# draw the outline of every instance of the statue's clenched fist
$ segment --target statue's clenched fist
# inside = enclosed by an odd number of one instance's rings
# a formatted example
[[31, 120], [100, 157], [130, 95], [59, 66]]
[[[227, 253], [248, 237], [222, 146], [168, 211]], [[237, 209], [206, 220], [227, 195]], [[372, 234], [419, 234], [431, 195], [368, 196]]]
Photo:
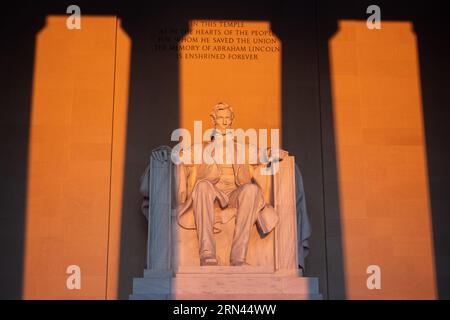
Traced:
[[153, 150], [151, 154], [152, 159], [162, 162], [165, 162], [169, 160], [171, 151], [170, 147], [165, 146], [161, 146], [156, 149]]

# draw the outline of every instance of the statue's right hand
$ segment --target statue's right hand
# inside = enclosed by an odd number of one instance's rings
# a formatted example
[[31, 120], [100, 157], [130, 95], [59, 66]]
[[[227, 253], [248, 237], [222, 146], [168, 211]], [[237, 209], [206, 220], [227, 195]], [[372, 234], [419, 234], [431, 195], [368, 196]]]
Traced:
[[154, 159], [161, 162], [165, 162], [169, 160], [169, 151], [171, 151], [167, 148], [159, 148], [152, 151], [152, 159]]

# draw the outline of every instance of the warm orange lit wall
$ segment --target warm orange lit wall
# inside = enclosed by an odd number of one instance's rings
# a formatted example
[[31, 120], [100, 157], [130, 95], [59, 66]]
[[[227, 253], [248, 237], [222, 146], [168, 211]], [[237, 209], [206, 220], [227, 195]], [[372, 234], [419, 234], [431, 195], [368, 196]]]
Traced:
[[[219, 102], [225, 102], [233, 106], [236, 116], [233, 128], [247, 128], [263, 129], [281, 128], [281, 42], [273, 35], [267, 35], [265, 39], [274, 39], [280, 50], [276, 52], [261, 52], [256, 59], [185, 59], [186, 50], [180, 50], [180, 126], [192, 130], [194, 121], [199, 120], [203, 121], [203, 131], [212, 126], [209, 116], [213, 106]], [[226, 30], [234, 31], [241, 30], [271, 31], [269, 22], [243, 21], [243, 26], [239, 28], [221, 27], [217, 25], [213, 28], [203, 27], [200, 21], [192, 21], [196, 26], [191, 26], [191, 31], [184, 37], [195, 36], [195, 29], [202, 29], [208, 31], [209, 29], [220, 30], [223, 35]], [[230, 46], [237, 46], [237, 36], [233, 34], [227, 37], [235, 40], [234, 44], [223, 44]], [[212, 46], [214, 36], [206, 36]], [[201, 49], [198, 53], [208, 53]], [[248, 36], [251, 41], [256, 37]]]
[[[26, 227], [24, 259], [25, 263], [23, 297], [27, 299], [69, 298], [102, 299], [106, 298], [106, 288], [111, 168], [111, 147], [113, 124], [113, 104], [116, 34], [116, 17], [82, 17], [82, 30], [67, 30], [65, 17], [50, 16], [37, 36], [35, 59], [30, 137]], [[81, 290], [67, 290], [66, 285], [66, 267], [73, 264], [81, 267]]]
[[[396, 299], [435, 298], [434, 267], [425, 145], [416, 39], [410, 22], [383, 22], [381, 30], [368, 30], [365, 21], [341, 21], [337, 32], [330, 42], [330, 69], [338, 176], [338, 184], [345, 270], [346, 297], [351, 299], [372, 298]], [[381, 269], [381, 290], [369, 290], [366, 286], [366, 268], [370, 265], [378, 265]]]

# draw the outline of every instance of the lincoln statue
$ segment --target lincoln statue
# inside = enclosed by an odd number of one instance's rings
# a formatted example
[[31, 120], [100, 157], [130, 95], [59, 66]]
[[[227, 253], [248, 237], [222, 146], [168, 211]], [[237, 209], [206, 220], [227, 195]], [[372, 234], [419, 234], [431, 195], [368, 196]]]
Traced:
[[[267, 169], [272, 163], [268, 161], [249, 161], [252, 153], [259, 155], [255, 146], [237, 140], [231, 129], [235, 115], [231, 106], [225, 103], [219, 103], [214, 106], [210, 116], [214, 127], [211, 131], [210, 140], [202, 143], [203, 150], [211, 146], [213, 162], [197, 164], [183, 163], [178, 168], [179, 172], [176, 184], [178, 201], [177, 215], [180, 226], [196, 230], [199, 244], [200, 266], [212, 266], [220, 264], [216, 255], [216, 247], [214, 233], [220, 231], [220, 224], [225, 223], [235, 217], [235, 224], [229, 260], [230, 265], [235, 266], [245, 265], [248, 245], [252, 228], [255, 222], [263, 233], [268, 233], [275, 227], [278, 221], [278, 216], [271, 205], [266, 204], [261, 187], [257, 183], [256, 176], [261, 174], [261, 169]], [[151, 153], [154, 160], [161, 161], [168, 161], [170, 149], [165, 148], [158, 148]], [[236, 160], [236, 150], [243, 150], [246, 156], [244, 162]], [[186, 222], [193, 219], [186, 219], [188, 214], [193, 214], [195, 225], [190, 225]], [[219, 204], [222, 214], [218, 215], [215, 208]], [[276, 160], [282, 161], [282, 153]]]

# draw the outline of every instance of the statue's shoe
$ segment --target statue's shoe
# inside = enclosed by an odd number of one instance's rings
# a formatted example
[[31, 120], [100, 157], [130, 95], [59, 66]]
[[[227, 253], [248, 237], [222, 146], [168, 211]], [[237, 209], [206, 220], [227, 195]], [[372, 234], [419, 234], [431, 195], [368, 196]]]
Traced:
[[244, 261], [230, 261], [230, 265], [233, 266], [250, 266], [249, 264]]
[[200, 260], [200, 265], [203, 266], [214, 266], [218, 265], [218, 261], [217, 261], [216, 257], [210, 256], [208, 257], [202, 257]]

